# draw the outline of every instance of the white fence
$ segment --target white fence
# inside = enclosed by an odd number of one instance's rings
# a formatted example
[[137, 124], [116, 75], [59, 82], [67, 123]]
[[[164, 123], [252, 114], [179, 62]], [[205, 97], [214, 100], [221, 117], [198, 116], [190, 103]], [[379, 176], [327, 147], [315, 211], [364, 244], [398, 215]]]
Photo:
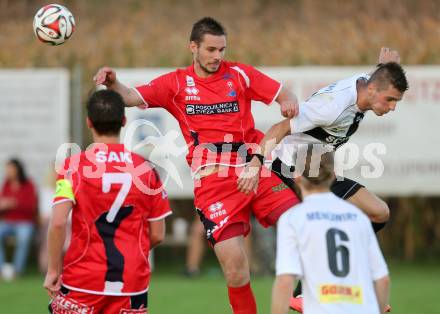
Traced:
[[43, 70], [28, 69], [24, 70], [11, 70], [0, 70], [0, 179], [3, 179], [5, 161], [12, 157], [17, 157], [23, 161], [29, 174], [35, 182], [41, 184], [44, 180], [55, 158], [55, 153], [59, 145], [69, 140], [69, 74], [65, 69]]

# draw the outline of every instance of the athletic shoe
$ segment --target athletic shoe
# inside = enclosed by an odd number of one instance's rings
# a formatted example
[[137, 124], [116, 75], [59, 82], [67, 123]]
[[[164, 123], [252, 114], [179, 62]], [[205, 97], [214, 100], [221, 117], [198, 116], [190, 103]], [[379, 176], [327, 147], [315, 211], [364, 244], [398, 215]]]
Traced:
[[303, 313], [303, 300], [301, 295], [296, 296], [298, 297], [291, 297], [289, 301], [290, 308], [300, 313]]

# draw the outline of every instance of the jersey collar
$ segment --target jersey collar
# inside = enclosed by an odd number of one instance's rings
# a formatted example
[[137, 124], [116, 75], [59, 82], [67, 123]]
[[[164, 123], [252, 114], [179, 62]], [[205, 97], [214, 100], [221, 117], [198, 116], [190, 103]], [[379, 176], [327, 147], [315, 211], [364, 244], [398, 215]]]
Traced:
[[355, 80], [354, 87], [355, 100], [356, 99], [355, 105], [357, 112], [365, 113], [366, 111], [361, 110], [358, 105], [357, 102], [358, 93], [357, 88], [357, 81], [359, 80], [368, 81], [367, 75], [364, 75], [359, 77]]
[[331, 197], [332, 197], [335, 195], [331, 192], [320, 192], [318, 193], [314, 193], [305, 197], [304, 197], [303, 201], [306, 201], [314, 199], [323, 199]]

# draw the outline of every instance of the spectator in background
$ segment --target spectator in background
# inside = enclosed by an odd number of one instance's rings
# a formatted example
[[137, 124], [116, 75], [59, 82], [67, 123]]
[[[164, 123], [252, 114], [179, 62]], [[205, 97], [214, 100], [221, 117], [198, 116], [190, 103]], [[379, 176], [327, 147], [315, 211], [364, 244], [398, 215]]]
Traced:
[[[11, 279], [23, 273], [35, 224], [35, 219], [37, 211], [37, 195], [33, 184], [27, 177], [22, 163], [17, 159], [11, 159], [6, 163], [5, 174], [5, 180], [2, 186], [0, 194], [0, 268], [5, 279]], [[5, 253], [4, 246], [5, 238], [10, 235], [15, 236], [15, 249], [13, 259], [13, 273], [9, 275], [5, 263]]]

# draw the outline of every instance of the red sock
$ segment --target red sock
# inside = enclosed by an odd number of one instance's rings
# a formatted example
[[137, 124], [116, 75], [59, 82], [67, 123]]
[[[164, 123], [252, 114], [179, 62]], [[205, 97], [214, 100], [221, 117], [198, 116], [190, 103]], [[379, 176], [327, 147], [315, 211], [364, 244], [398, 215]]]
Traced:
[[234, 314], [256, 314], [257, 312], [255, 298], [252, 291], [251, 287], [250, 282], [245, 285], [240, 287], [228, 287], [228, 293], [231, 306]]

